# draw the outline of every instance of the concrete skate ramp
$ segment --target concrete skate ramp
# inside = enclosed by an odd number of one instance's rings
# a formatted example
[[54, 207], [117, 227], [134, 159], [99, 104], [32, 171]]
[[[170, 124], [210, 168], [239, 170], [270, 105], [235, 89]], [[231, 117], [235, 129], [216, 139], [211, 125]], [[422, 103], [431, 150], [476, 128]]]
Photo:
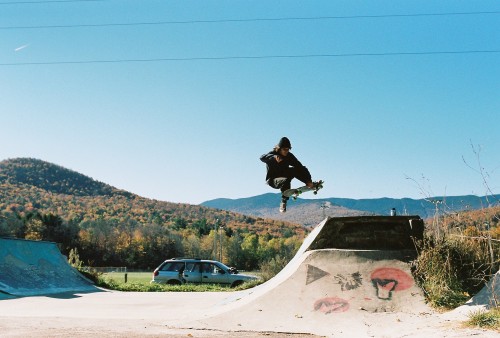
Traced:
[[320, 232], [315, 236], [307, 250], [324, 249], [336, 248], [334, 249], [365, 250], [415, 250], [414, 240], [419, 240], [423, 239], [424, 224], [422, 219], [418, 216], [361, 216], [359, 217], [340, 217], [327, 219]]
[[480, 292], [479, 292], [466, 303], [466, 306], [482, 305], [488, 309], [498, 307], [500, 303], [500, 271], [495, 273], [495, 274], [482, 289]]
[[34, 241], [15, 239], [8, 239], [0, 238], [0, 294], [4, 293], [4, 298], [8, 298], [8, 295], [21, 296], [28, 296], [61, 293], [66, 292], [99, 291], [89, 280], [84, 277], [75, 269], [69, 265], [66, 259], [60, 252], [56, 244], [51, 242]]
[[486, 284], [481, 291], [476, 294], [463, 305], [451, 311], [446, 315], [452, 317], [460, 313], [463, 317], [463, 320], [467, 320], [470, 314], [475, 311], [480, 311], [487, 310], [498, 307], [500, 303], [500, 271], [497, 271], [492, 277]]
[[[412, 240], [423, 237], [423, 222], [418, 216], [404, 217], [368, 217], [329, 218], [318, 225], [306, 239], [295, 257], [276, 277], [257, 287], [228, 298], [222, 306], [202, 320], [192, 323], [193, 327], [208, 327], [226, 330], [239, 330], [285, 332], [302, 332], [329, 336], [337, 334], [341, 331], [349, 335], [367, 335], [365, 329], [368, 316], [382, 312], [403, 312], [415, 314], [431, 310], [426, 306], [422, 292], [415, 283], [411, 274], [409, 261], [417, 255]], [[324, 245], [336, 245], [346, 247], [348, 242], [357, 249], [322, 247]], [[378, 244], [383, 250], [376, 249]]]

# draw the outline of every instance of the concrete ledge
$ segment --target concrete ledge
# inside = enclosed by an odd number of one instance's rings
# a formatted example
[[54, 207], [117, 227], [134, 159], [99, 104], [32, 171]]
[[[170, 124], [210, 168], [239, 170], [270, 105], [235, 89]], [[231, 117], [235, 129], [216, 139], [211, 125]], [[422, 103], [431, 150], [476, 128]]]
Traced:
[[414, 240], [419, 240], [423, 239], [424, 224], [422, 219], [418, 216], [358, 216], [354, 217], [345, 217], [329, 218], [324, 225], [321, 231], [316, 237], [307, 250], [330, 249], [374, 250], [415, 250]]

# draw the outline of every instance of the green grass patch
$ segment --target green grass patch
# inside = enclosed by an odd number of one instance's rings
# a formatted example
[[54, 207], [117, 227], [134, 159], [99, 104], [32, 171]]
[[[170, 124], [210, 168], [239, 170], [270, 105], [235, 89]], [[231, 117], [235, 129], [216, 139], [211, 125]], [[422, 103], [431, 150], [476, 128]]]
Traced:
[[210, 284], [195, 284], [169, 285], [154, 283], [150, 283], [152, 277], [152, 273], [147, 273], [131, 272], [127, 273], [127, 281], [125, 284], [125, 273], [121, 272], [114, 272], [112, 273], [104, 273], [99, 276], [97, 284], [99, 286], [108, 289], [120, 291], [137, 292], [228, 292], [247, 289], [260, 284], [260, 282], [250, 282], [244, 283], [236, 288], [232, 288], [228, 285]]
[[126, 273], [122, 272], [112, 272], [108, 273], [103, 273], [101, 276], [107, 279], [112, 279], [119, 283], [125, 283], [125, 276], [126, 274], [127, 283], [149, 284], [152, 279], [152, 272], [130, 272]]
[[466, 326], [473, 327], [477, 327], [489, 329], [493, 329], [499, 331], [500, 331], [500, 308], [494, 308], [489, 310], [482, 310], [472, 311], [469, 315], [469, 320], [465, 324]]

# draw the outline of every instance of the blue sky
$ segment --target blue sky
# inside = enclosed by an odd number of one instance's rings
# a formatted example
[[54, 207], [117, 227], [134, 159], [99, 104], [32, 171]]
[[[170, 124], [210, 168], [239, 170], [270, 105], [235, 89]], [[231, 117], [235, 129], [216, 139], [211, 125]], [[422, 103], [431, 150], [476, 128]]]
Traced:
[[492, 193], [500, 193], [500, 80], [500, 4], [496, 1], [177, 1], [162, 0], [44, 1], [37, 3], [22, 1], [0, 1], [0, 158], [32, 157], [48, 161], [142, 196], [165, 201], [197, 204], [217, 197], [242, 198], [275, 191], [264, 184], [265, 166], [258, 158], [273, 147], [283, 135], [291, 139], [294, 154], [310, 169], [314, 179], [326, 180], [325, 188], [317, 197], [373, 198], [420, 198], [430, 195], [486, 194], [481, 175], [463, 163], [478, 169], [479, 158]]

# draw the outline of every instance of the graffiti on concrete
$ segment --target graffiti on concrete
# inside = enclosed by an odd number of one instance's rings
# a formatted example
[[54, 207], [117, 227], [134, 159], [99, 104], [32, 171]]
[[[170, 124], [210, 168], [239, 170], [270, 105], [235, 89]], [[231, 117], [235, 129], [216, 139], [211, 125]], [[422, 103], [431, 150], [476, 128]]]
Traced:
[[307, 285], [326, 276], [330, 275], [331, 274], [321, 269], [309, 264], [307, 264], [307, 266], [306, 285]]
[[[319, 312], [325, 314], [340, 313], [349, 311], [352, 302], [358, 306], [358, 301], [362, 303], [367, 302], [371, 303], [374, 299], [369, 295], [373, 295], [371, 285], [375, 288], [375, 293], [378, 299], [383, 303], [391, 301], [396, 293], [411, 288], [414, 284], [413, 278], [407, 273], [399, 268], [387, 267], [381, 267], [374, 270], [368, 274], [363, 274], [359, 271], [348, 273], [341, 273], [333, 274], [326, 271], [315, 266], [308, 264], [306, 285], [310, 284], [322, 278], [327, 277], [324, 281], [333, 285], [340, 285], [341, 292], [338, 290], [338, 286], [333, 290], [328, 291], [322, 295], [323, 298], [317, 299], [314, 303], [313, 307], [315, 312]], [[343, 296], [347, 295], [348, 300], [336, 296], [333, 292], [337, 293], [342, 292]], [[382, 303], [372, 303], [369, 307], [378, 309]], [[371, 281], [371, 284], [363, 282], [367, 280]], [[366, 305], [362, 304], [362, 308]]]
[[385, 267], [383, 268], [379, 268], [373, 271], [370, 277], [373, 285], [376, 289], [376, 294], [379, 299], [386, 300], [391, 300], [394, 292], [405, 290], [409, 288], [413, 285], [413, 279], [405, 272], [401, 270], [396, 268], [391, 268]]
[[341, 285], [341, 290], [344, 291], [352, 290], [357, 288], [361, 286], [362, 284], [362, 278], [360, 272], [356, 272], [349, 275], [345, 276], [341, 274], [334, 275], [334, 279], [338, 282], [336, 283]]
[[349, 302], [341, 298], [335, 297], [328, 297], [317, 300], [314, 304], [314, 310], [319, 311], [325, 314], [345, 312], [349, 310]]
[[[362, 285], [362, 277], [360, 271], [350, 274], [346, 275], [342, 274], [338, 274], [333, 277], [336, 283], [337, 284], [341, 285], [341, 290], [346, 291], [356, 289]], [[324, 277], [332, 275], [330, 273], [310, 264], [307, 264], [306, 285], [308, 285]]]

